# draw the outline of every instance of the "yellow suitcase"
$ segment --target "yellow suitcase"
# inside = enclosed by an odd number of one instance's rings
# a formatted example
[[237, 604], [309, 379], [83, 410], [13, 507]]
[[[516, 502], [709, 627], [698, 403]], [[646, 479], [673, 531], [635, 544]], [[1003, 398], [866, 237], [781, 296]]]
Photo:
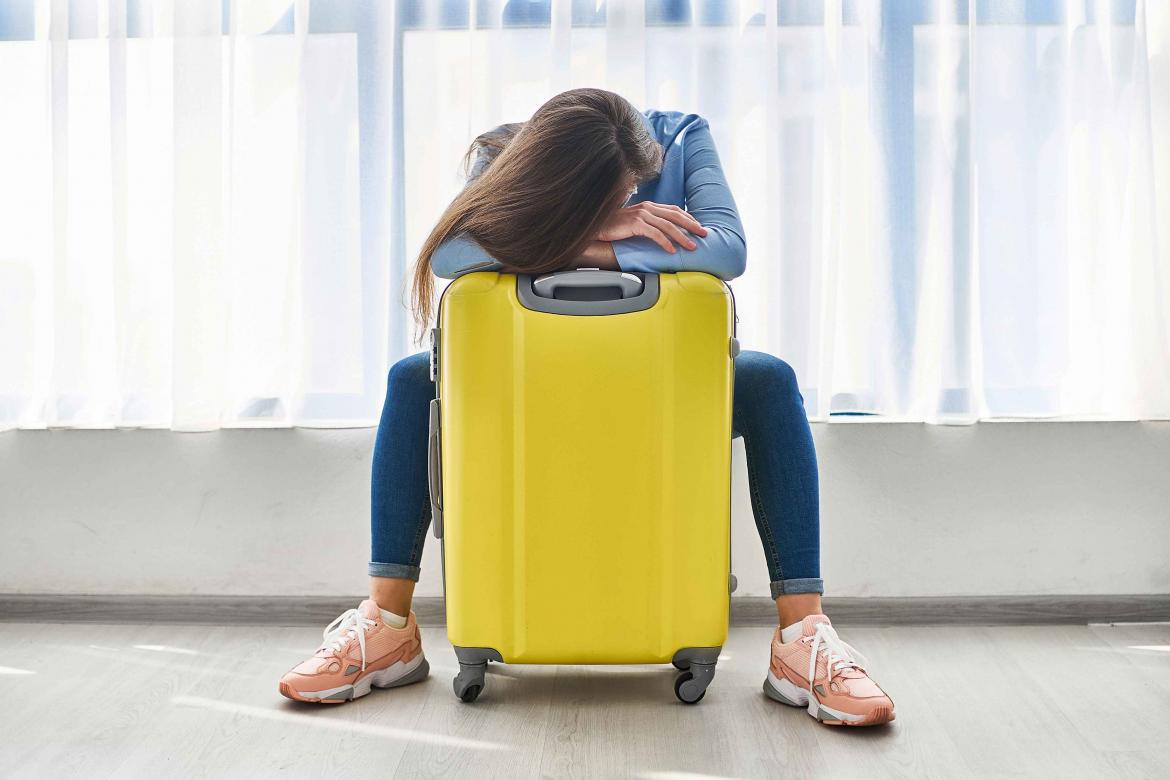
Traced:
[[682, 701], [698, 702], [711, 680], [727, 630], [729, 605], [730, 455], [735, 316], [731, 292], [719, 279], [702, 273], [644, 274], [583, 270], [540, 276], [480, 272], [458, 278], [444, 291], [431, 354], [438, 395], [431, 408], [430, 482], [435, 534], [442, 539], [448, 634], [461, 664], [454, 691], [463, 701], [473, 701], [483, 689], [487, 661], [534, 664], [672, 663], [680, 670], [674, 690]]

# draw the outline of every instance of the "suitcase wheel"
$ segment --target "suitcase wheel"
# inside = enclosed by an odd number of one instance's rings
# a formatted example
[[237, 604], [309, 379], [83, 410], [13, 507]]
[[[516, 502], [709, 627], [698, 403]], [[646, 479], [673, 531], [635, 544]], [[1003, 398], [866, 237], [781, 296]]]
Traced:
[[476, 684], [466, 686], [460, 693], [457, 689], [457, 694], [463, 703], [470, 703], [475, 701], [484, 686]]
[[715, 664], [692, 663], [688, 669], [679, 673], [675, 678], [674, 689], [677, 698], [685, 704], [696, 704], [703, 699], [707, 688], [713, 680], [715, 668]]
[[501, 654], [494, 648], [454, 646], [454, 650], [459, 663], [459, 672], [453, 680], [453, 689], [455, 694], [462, 702], [469, 703], [475, 701], [482, 692], [485, 685], [485, 675], [489, 661], [504, 662]]
[[460, 664], [460, 671], [453, 681], [454, 694], [464, 703], [470, 703], [475, 701], [482, 691], [485, 683], [486, 662], [482, 664]]

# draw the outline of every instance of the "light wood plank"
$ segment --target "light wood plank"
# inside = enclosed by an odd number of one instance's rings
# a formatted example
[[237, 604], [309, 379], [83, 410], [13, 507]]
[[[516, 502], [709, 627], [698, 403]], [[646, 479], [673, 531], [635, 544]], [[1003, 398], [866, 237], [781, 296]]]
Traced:
[[1128, 624], [1095, 625], [1088, 627], [1092, 634], [1106, 644], [1127, 661], [1128, 665], [1136, 669], [1141, 678], [1160, 688], [1166, 696], [1170, 698], [1170, 623]]
[[839, 627], [842, 636], [870, 656], [872, 672], [897, 704], [898, 720], [887, 729], [849, 730], [820, 726], [806, 712], [767, 700], [759, 690], [768, 660], [769, 628], [733, 628], [713, 686], [697, 707], [674, 700], [669, 667], [491, 667], [488, 689], [474, 705], [461, 704], [450, 690], [457, 663], [441, 629], [423, 629], [433, 677], [420, 685], [376, 693], [341, 707], [300, 706], [278, 696], [278, 675], [310, 653], [319, 639], [319, 628], [8, 624], [0, 625], [0, 674], [8, 704], [0, 710], [0, 763], [7, 777], [389, 777], [675, 777], [686, 773], [716, 777], [941, 777], [1044, 776], [1164, 777], [1170, 774], [1165, 725], [1170, 718], [1170, 626], [1016, 627]]
[[[1050, 699], [1059, 692], [1037, 690], [1027, 671], [1001, 652], [1000, 642], [1012, 642], [1019, 628], [949, 627], [945, 629], [919, 628], [900, 628], [893, 649], [912, 670], [909, 680], [927, 706], [911, 720], [899, 712], [901, 728], [916, 727], [923, 718], [938, 719], [970, 771], [979, 776], [1071, 776], [1081, 772], [1104, 771], [1104, 761], [1082, 743], [1075, 730]], [[888, 649], [883, 658], [892, 657]]]
[[[888, 776], [892, 770], [899, 777], [958, 778], [975, 776], [964, 753], [952, 739], [939, 712], [953, 701], [952, 695], [941, 695], [933, 686], [921, 684], [920, 665], [941, 663], [929, 653], [930, 643], [924, 640], [938, 630], [838, 626], [840, 636], [865, 655], [873, 678], [894, 701], [898, 719], [887, 728], [861, 731], [825, 728], [813, 729], [829, 776], [861, 777]], [[802, 713], [805, 720], [812, 720]]]
[[[1164, 705], [1166, 694], [1147, 684], [1118, 686], [1118, 682], [1135, 673], [1123, 651], [1114, 648], [1093, 632], [1079, 627], [1015, 628], [1009, 637], [999, 637], [996, 643], [999, 653], [1015, 661], [1028, 680], [1026, 690], [1041, 690], [1074, 728], [1083, 742], [1098, 751], [1140, 751], [1166, 738], [1170, 733], [1165, 721], [1150, 719], [1147, 714]], [[1170, 650], [1169, 646], [1163, 658], [1163, 674], [1170, 669]]]
[[551, 681], [557, 667], [526, 667], [522, 669], [495, 664], [490, 665], [483, 693], [474, 704], [463, 704], [453, 695], [452, 680], [458, 670], [458, 662], [442, 630], [429, 629], [424, 640], [432, 666], [430, 689], [415, 727], [420, 733], [448, 737], [449, 741], [417, 741], [408, 745], [397, 767], [396, 775], [409, 778], [424, 777], [476, 778], [487, 777], [533, 777], [539, 764], [540, 753], [532, 747], [543, 741], [552, 694]]

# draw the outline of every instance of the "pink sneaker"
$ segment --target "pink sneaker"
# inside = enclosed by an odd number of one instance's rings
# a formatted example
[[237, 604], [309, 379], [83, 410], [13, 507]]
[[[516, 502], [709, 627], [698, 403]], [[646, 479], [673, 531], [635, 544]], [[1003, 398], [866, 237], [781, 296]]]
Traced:
[[336, 704], [364, 696], [374, 687], [387, 688], [402, 686], [425, 679], [429, 672], [429, 666], [422, 652], [420, 635], [414, 612], [409, 615], [407, 624], [401, 629], [387, 625], [382, 621], [379, 609], [372, 600], [365, 600], [355, 609], [348, 610], [332, 622], [323, 633], [324, 643], [310, 658], [293, 668], [282, 677], [279, 684], [280, 693], [289, 698], [300, 701]]
[[802, 621], [802, 637], [787, 644], [781, 642], [781, 632], [778, 627], [772, 642], [770, 670], [762, 688], [768, 697], [792, 706], [807, 707], [808, 714], [827, 725], [867, 726], [887, 723], [895, 719], [894, 706], [891, 700], [878, 685], [871, 680], [864, 669], [866, 662], [858, 652], [840, 639], [826, 616], [813, 614]]

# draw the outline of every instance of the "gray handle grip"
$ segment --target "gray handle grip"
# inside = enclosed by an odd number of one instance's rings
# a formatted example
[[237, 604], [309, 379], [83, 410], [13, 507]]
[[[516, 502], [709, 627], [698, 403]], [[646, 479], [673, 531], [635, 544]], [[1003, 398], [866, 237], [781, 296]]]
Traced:
[[430, 402], [429, 413], [428, 462], [428, 484], [432, 515], [432, 529], [436, 538], [442, 538], [443, 532], [442, 495], [440, 436], [440, 403], [437, 398]]
[[[516, 274], [516, 295], [521, 306], [532, 311], [571, 316], [605, 316], [638, 312], [652, 308], [659, 300], [659, 277], [657, 273], [636, 274], [593, 269], [572, 271], [546, 275], [536, 278], [527, 274]], [[544, 293], [537, 293], [536, 287], [539, 282]], [[635, 282], [641, 285], [636, 292], [633, 286]]]
[[622, 299], [637, 297], [643, 290], [643, 281], [633, 274], [616, 271], [593, 269], [579, 269], [575, 270], [543, 275], [535, 279], [532, 284], [532, 289], [538, 296], [546, 298], [557, 298], [556, 291], [567, 288], [617, 288]]

